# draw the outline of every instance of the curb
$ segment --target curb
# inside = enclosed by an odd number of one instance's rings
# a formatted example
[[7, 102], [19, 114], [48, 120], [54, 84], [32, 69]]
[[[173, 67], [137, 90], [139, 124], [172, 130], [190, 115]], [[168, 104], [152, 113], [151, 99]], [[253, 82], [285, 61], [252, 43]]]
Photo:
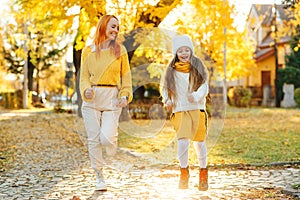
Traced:
[[298, 190], [297, 190], [290, 188], [286, 188], [282, 190], [282, 193], [293, 197], [294, 198], [299, 199], [300, 197], [300, 191]]
[[[253, 168], [274, 168], [278, 167], [283, 168], [293, 167], [300, 168], [300, 161], [285, 161], [281, 162], [261, 163], [254, 163], [244, 164], [240, 163], [226, 164], [208, 164], [208, 167], [211, 169], [223, 169], [230, 168], [243, 169], [247, 170]], [[120, 148], [119, 146], [119, 152], [125, 153], [131, 156], [136, 157], [140, 157], [144, 156], [143, 154], [136, 152], [130, 149], [124, 148]], [[160, 165], [165, 167], [163, 168], [178, 168], [178, 164], [173, 163], [173, 164], [156, 163], [151, 166], [155, 166]], [[191, 165], [190, 168], [196, 168], [199, 166], [195, 165]]]

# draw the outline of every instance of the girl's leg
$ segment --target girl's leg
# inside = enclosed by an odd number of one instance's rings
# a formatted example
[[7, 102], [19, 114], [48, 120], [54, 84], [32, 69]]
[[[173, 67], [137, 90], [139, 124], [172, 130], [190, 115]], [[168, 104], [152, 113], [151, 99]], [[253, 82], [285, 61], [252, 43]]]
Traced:
[[199, 171], [199, 183], [198, 190], [202, 191], [206, 191], [208, 188], [208, 177], [207, 160], [207, 152], [206, 143], [204, 142], [198, 142], [194, 141], [194, 145], [198, 159], [200, 168]]
[[196, 153], [198, 160], [200, 168], [206, 168], [207, 166], [207, 150], [206, 143], [204, 142], [199, 142], [195, 141], [193, 142]]
[[179, 185], [179, 189], [187, 189], [188, 187], [189, 176], [188, 161], [188, 151], [190, 142], [189, 140], [185, 138], [182, 138], [178, 140], [178, 157], [180, 164], [180, 176]]
[[180, 167], [183, 168], [189, 167], [188, 166], [188, 151], [190, 142], [189, 140], [185, 138], [180, 138], [182, 139], [178, 139], [178, 158], [180, 163]]

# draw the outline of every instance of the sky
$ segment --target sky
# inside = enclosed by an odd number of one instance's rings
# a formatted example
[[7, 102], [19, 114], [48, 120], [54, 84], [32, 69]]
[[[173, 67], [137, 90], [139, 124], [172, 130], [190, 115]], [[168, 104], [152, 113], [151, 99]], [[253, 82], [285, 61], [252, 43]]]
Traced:
[[0, 9], [1, 13], [2, 11], [2, 10], [7, 8], [7, 2], [9, 2], [9, 0], [0, 0], [0, 6], [1, 4]]

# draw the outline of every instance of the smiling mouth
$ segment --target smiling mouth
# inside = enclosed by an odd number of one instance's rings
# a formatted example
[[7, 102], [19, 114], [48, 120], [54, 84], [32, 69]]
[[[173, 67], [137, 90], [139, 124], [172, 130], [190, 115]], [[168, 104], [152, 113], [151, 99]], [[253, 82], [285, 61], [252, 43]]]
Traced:
[[111, 36], [115, 38], [117, 37], [117, 33], [111, 33]]
[[183, 56], [180, 58], [184, 59], [188, 59], [188, 56]]

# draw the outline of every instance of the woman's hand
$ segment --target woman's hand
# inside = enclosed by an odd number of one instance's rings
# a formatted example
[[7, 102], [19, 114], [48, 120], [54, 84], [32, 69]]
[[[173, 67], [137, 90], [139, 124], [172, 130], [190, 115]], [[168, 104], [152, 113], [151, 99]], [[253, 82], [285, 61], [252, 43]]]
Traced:
[[129, 101], [125, 98], [120, 98], [118, 103], [120, 108], [121, 106], [122, 108], [127, 106], [128, 102]]
[[88, 88], [87, 90], [86, 88], [84, 95], [86, 99], [92, 99], [94, 95], [94, 92], [92, 88]]

